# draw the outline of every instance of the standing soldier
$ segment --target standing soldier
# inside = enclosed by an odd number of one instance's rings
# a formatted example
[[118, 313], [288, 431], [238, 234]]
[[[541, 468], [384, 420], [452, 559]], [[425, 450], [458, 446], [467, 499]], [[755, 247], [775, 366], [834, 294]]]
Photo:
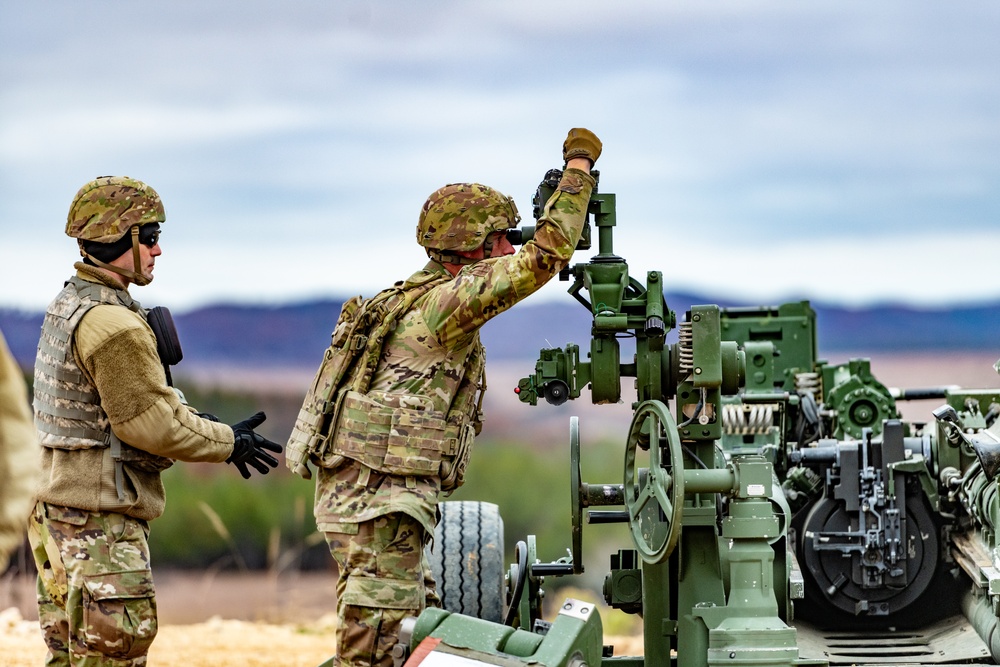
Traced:
[[39, 574], [38, 597], [40, 624], [49, 650], [48, 665], [145, 665], [148, 649], [157, 631], [156, 607], [147, 541], [149, 522], [162, 514], [166, 500], [160, 474], [176, 460], [232, 463], [249, 479], [248, 464], [263, 474], [278, 463], [271, 453], [282, 449], [253, 431], [265, 419], [262, 412], [231, 427], [199, 415], [185, 405], [167, 381], [157, 347], [177, 340], [159, 340], [147, 321], [147, 312], [128, 293], [129, 284], [146, 285], [152, 280], [155, 260], [161, 253], [158, 240], [165, 213], [159, 195], [145, 183], [126, 177], [101, 177], [82, 187], [71, 204], [65, 233], [78, 241], [83, 260], [48, 309], [43, 322], [34, 374], [35, 420], [42, 452], [42, 474], [34, 512], [29, 522], [29, 537]]
[[21, 369], [11, 354], [2, 333], [0, 333], [0, 575], [6, 570], [9, 554], [24, 542], [25, 522], [32, 505], [39, 468], [37, 441], [27, 396], [27, 389]]
[[521, 220], [511, 198], [480, 184], [450, 184], [434, 192], [421, 209], [416, 236], [431, 260], [424, 268], [365, 303], [356, 298], [345, 304], [330, 347], [290, 438], [286, 454], [289, 468], [308, 477], [307, 459], [318, 465], [315, 517], [339, 566], [338, 595], [337, 666], [392, 665], [391, 650], [397, 641], [401, 620], [439, 602], [423, 550], [434, 530], [437, 499], [461, 484], [474, 436], [480, 429], [485, 357], [478, 331], [486, 322], [534, 292], [568, 264], [582, 232], [594, 180], [589, 173], [603, 146], [590, 130], [571, 129], [562, 149], [567, 169], [538, 222], [534, 237], [516, 253], [505, 234]]

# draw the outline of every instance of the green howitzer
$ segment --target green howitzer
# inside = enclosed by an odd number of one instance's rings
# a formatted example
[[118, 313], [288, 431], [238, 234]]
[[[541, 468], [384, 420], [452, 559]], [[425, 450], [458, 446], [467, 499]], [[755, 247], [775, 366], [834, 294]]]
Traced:
[[[519, 399], [534, 406], [540, 397], [554, 404], [579, 397], [588, 384], [594, 404], [620, 402], [622, 378], [635, 377], [636, 398], [625, 449], [623, 482], [585, 485], [580, 478], [580, 446], [576, 422], [571, 425], [571, 490], [573, 494], [572, 571], [580, 573], [584, 508], [624, 504], [625, 511], [588, 510], [588, 520], [599, 523], [628, 522], [634, 548], [622, 550], [612, 558], [612, 572], [605, 582], [605, 597], [612, 606], [644, 616], [644, 657], [606, 657], [604, 663], [701, 665], [740, 663], [778, 665], [821, 663], [800, 658], [794, 628], [790, 627], [789, 550], [772, 546], [785, 543], [786, 516], [772, 462], [756, 451], [726, 458], [717, 446], [723, 435], [723, 397], [737, 395], [746, 382], [747, 356], [735, 341], [722, 339], [722, 310], [714, 305], [693, 306], [680, 324], [663, 299], [662, 274], [650, 271], [644, 285], [629, 275], [627, 264], [613, 249], [614, 196], [602, 194], [594, 218], [599, 252], [588, 263], [573, 265], [562, 277], [573, 282], [568, 292], [593, 314], [588, 360], [582, 360], [578, 346], [542, 350], [534, 374], [518, 382]], [[620, 340], [629, 338], [636, 350], [632, 362], [621, 363]], [[665, 336], [677, 325], [678, 342], [668, 343]]]
[[[887, 388], [873, 377], [868, 359], [853, 359], [836, 367], [815, 358], [815, 315], [804, 301], [773, 308], [723, 310], [723, 336], [735, 339], [747, 350], [749, 373], [740, 397], [727, 400], [722, 448], [727, 452], [758, 451], [775, 462], [785, 499], [793, 512], [789, 534], [796, 562], [802, 564], [803, 593], [795, 603], [796, 619], [826, 628], [857, 633], [859, 639], [874, 630], [907, 628], [928, 635], [935, 633], [953, 661], [1000, 661], [1000, 632], [997, 625], [1000, 584], [993, 566], [1000, 554], [996, 527], [1000, 512], [995, 476], [1000, 460], [1000, 391], [968, 390], [953, 386], [903, 390]], [[902, 422], [896, 409], [896, 401], [944, 399], [931, 424]], [[961, 611], [983, 641], [955, 640], [966, 628], [953, 620]], [[872, 660], [872, 655], [824, 651], [832, 663]], [[754, 346], [767, 341], [780, 356], [768, 358], [769, 349]], [[753, 405], [754, 419], [746, 415]]]
[[[452, 653], [474, 664], [601, 665], [703, 667], [725, 664], [770, 665], [990, 663], [1000, 660], [1000, 497], [994, 477], [1000, 469], [1000, 391], [937, 388], [900, 391], [875, 380], [866, 358], [833, 365], [817, 358], [816, 316], [807, 301], [762, 308], [691, 307], [680, 322], [664, 301], [661, 273], [650, 270], [642, 283], [629, 275], [626, 261], [614, 253], [615, 195], [595, 192], [588, 207], [599, 251], [590, 261], [567, 268], [560, 277], [572, 283], [568, 292], [592, 314], [590, 349], [582, 356], [578, 345], [541, 350], [534, 373], [518, 382], [520, 401], [558, 404], [581, 397], [587, 388], [595, 404], [621, 403], [623, 378], [634, 378], [633, 416], [625, 442], [622, 478], [601, 483], [582, 481], [579, 420], [570, 419], [571, 546], [567, 556], [549, 564], [538, 560], [533, 536], [517, 545], [515, 560], [499, 587], [504, 611], [479, 619], [454, 596], [406, 626], [397, 664], [420, 664], [416, 654]], [[627, 523], [632, 544], [612, 554], [603, 594], [610, 607], [643, 616], [643, 656], [615, 656], [602, 645], [600, 616], [585, 601], [567, 600], [553, 623], [540, 618], [545, 578], [581, 574], [584, 524]], [[896, 401], [933, 398], [946, 401], [930, 423], [901, 421]], [[635, 350], [631, 359], [622, 360], [622, 342]], [[444, 502], [441, 526], [453, 523]]]

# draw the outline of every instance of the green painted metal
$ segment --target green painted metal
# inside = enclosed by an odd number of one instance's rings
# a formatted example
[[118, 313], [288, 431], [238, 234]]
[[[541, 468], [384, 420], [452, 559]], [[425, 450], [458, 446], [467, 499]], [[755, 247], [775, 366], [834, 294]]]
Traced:
[[603, 650], [602, 642], [603, 634], [601, 619], [591, 603], [568, 598], [563, 604], [547, 633], [543, 635], [437, 609], [427, 609], [417, 620], [409, 640], [414, 650], [428, 639], [438, 652], [461, 658], [461, 662], [450, 662], [445, 664], [523, 665], [530, 664], [551, 667], [578, 667], [601, 665]]

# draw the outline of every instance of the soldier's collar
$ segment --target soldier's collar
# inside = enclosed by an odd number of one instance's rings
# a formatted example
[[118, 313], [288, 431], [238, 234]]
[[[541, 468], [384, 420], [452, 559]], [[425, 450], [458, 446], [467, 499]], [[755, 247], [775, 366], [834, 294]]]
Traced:
[[110, 276], [97, 267], [85, 263], [81, 261], [75, 263], [74, 267], [77, 271], [77, 275], [82, 279], [92, 282], [99, 283], [113, 289], [127, 292], [127, 288], [114, 278]]

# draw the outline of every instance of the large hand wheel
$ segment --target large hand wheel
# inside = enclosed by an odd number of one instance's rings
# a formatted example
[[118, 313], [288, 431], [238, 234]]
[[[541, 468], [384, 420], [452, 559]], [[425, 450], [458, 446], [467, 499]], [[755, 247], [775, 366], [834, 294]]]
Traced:
[[[649, 564], [661, 563], [672, 553], [680, 534], [684, 497], [683, 460], [679, 437], [675, 422], [666, 405], [659, 400], [648, 400], [639, 405], [631, 423], [626, 447], [624, 485], [625, 502], [628, 509], [632, 539], [642, 559]], [[640, 442], [649, 444], [649, 468], [636, 468], [636, 456]]]

